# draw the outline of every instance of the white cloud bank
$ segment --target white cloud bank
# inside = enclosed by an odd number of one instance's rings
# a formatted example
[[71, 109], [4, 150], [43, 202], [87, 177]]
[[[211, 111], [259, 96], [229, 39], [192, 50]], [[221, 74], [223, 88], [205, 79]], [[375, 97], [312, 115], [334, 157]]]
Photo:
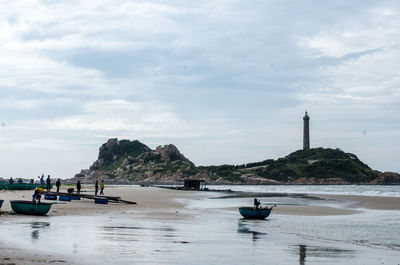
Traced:
[[0, 176], [35, 175], [44, 171], [68, 178], [95, 160], [98, 147], [110, 137], [138, 139], [153, 147], [159, 144], [174, 143], [196, 164], [241, 163], [279, 157], [301, 148], [302, 116], [307, 108], [311, 117], [311, 146], [337, 147], [356, 154], [375, 169], [399, 171], [400, 129], [399, 124], [400, 82], [398, 73], [400, 58], [400, 7], [396, 1], [358, 1], [354, 2], [338, 1], [327, 3], [319, 1], [250, 1], [215, 1], [10, 1], [2, 3], [0, 12], [0, 159], [8, 166], [1, 167]]

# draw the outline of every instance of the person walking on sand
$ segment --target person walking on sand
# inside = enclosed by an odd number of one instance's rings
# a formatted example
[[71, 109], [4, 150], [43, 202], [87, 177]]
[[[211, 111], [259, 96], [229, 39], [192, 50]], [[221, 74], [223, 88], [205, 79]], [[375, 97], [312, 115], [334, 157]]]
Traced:
[[80, 180], [79, 179], [76, 185], [77, 190], [77, 194], [80, 194], [81, 186]]
[[51, 181], [50, 176], [49, 174], [46, 180], [46, 190], [49, 192], [51, 188]]
[[104, 195], [103, 191], [104, 189], [104, 181], [103, 179], [100, 183], [100, 195]]
[[59, 193], [59, 191], [61, 184], [60, 178], [58, 178], [57, 182], [56, 180], [57, 193]]
[[97, 179], [96, 178], [95, 187], [95, 195], [97, 196], [98, 191], [99, 187], [99, 184]]

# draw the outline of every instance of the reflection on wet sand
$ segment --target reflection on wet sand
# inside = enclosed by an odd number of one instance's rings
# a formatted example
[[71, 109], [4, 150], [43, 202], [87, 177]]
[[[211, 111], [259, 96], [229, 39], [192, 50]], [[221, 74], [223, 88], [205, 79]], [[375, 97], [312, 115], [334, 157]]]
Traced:
[[31, 238], [34, 240], [38, 240], [39, 238], [40, 230], [47, 229], [50, 227], [50, 223], [46, 222], [33, 222], [29, 225], [31, 225], [32, 232], [31, 233]]
[[[256, 231], [249, 228], [248, 225], [247, 220], [243, 219], [242, 219], [238, 221], [238, 227], [237, 231], [238, 233], [247, 234], [251, 234], [253, 242], [257, 241], [257, 240], [266, 235], [267, 235], [267, 233], [261, 232]], [[252, 221], [255, 222], [266, 222], [266, 220], [258, 220], [256, 221]]]
[[304, 245], [299, 245], [299, 264], [301, 265], [305, 265], [306, 255], [306, 246]]
[[306, 263], [306, 258], [335, 258], [344, 257], [348, 258], [354, 255], [356, 253], [352, 250], [348, 250], [335, 248], [327, 247], [314, 246], [298, 245], [299, 264], [301, 265], [305, 265]]

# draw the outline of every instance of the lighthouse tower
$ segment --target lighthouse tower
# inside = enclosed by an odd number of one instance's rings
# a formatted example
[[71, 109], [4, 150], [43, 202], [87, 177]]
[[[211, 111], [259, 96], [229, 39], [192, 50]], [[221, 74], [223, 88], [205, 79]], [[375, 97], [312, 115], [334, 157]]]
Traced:
[[307, 113], [307, 111], [306, 110], [305, 115], [303, 118], [303, 150], [309, 150], [310, 148], [310, 144], [309, 127], [309, 122], [310, 118]]

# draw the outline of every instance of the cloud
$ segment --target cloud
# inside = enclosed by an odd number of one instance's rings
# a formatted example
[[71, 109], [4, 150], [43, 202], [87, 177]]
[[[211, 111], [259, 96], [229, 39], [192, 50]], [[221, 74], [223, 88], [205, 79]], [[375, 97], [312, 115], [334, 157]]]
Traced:
[[[339, 138], [341, 146], [358, 149], [361, 154], [369, 151], [361, 147], [366, 143], [353, 140], [360, 131], [368, 130], [369, 141], [384, 144], [370, 125], [371, 121], [383, 128], [382, 135], [397, 134], [400, 114], [397, 106], [400, 100], [398, 73], [400, 31], [399, 4], [395, 1], [346, 1], [324, 2], [309, 0], [305, 1], [255, 1], [251, 3], [233, 0], [199, 1], [99, 1], [8, 1], [0, 11], [0, 84], [2, 117], [0, 121], [6, 124], [1, 130], [0, 138], [20, 143], [33, 150], [47, 139], [54, 146], [73, 145], [76, 151], [83, 146], [96, 150], [109, 137], [147, 140], [155, 145], [171, 141], [189, 152], [187, 156], [204, 164], [216, 161], [228, 163], [232, 160], [237, 163], [283, 155], [301, 146], [301, 118], [304, 111], [309, 110], [316, 133], [321, 134], [329, 130], [325, 137], [316, 136], [314, 144], [335, 143]], [[206, 155], [197, 154], [203, 148], [207, 149]], [[346, 125], [345, 136], [341, 130]]]

